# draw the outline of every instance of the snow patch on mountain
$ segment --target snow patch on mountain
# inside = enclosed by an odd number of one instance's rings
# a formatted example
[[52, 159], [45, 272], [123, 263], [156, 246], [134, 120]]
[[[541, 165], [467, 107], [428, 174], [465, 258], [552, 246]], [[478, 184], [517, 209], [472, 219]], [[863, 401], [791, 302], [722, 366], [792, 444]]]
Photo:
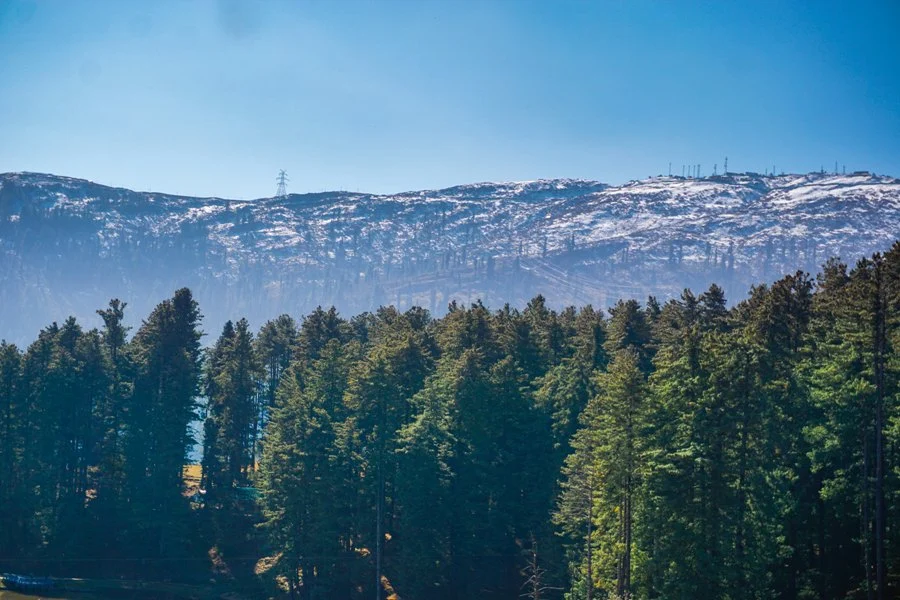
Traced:
[[[372, 309], [383, 303], [421, 304], [439, 313], [449, 300], [521, 303], [540, 292], [552, 302], [607, 304], [620, 296], [675, 295], [685, 286], [700, 287], [717, 280], [736, 298], [752, 284], [798, 269], [815, 270], [828, 256], [839, 255], [849, 260], [889, 246], [900, 231], [900, 180], [868, 173], [833, 175], [820, 173], [767, 176], [749, 173], [697, 178], [655, 177], [618, 186], [576, 179], [473, 183], [443, 189], [384, 194], [329, 192], [252, 200], [190, 197], [113, 188], [78, 179], [35, 173], [0, 174], [0, 336], [16, 337], [26, 328], [29, 337], [51, 315], [60, 320], [70, 312], [88, 318], [112, 296], [122, 296], [138, 308], [148, 307], [182, 284], [194, 288], [212, 323], [245, 314], [260, 321], [286, 311], [298, 314], [320, 304], [335, 304], [346, 313]], [[17, 321], [12, 316], [23, 309], [26, 317]]]

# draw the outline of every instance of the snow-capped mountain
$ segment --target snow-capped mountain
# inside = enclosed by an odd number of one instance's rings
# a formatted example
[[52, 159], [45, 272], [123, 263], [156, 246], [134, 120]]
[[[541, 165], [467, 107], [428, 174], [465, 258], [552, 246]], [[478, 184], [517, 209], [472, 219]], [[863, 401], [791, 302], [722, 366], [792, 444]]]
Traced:
[[752, 285], [798, 269], [813, 271], [828, 257], [838, 255], [849, 261], [889, 246], [900, 233], [900, 179], [860, 172], [849, 175], [814, 174], [769, 176], [748, 173], [700, 178], [658, 177], [614, 187], [593, 181], [560, 179], [513, 183], [485, 183], [388, 195], [335, 192], [299, 194], [250, 201], [186, 197], [108, 187], [78, 179], [33, 173], [0, 174], [0, 336], [17, 342], [33, 338], [40, 327], [73, 314], [90, 326], [97, 323], [94, 312], [115, 296], [127, 301], [133, 323], [179, 286], [191, 286], [202, 306], [208, 331], [215, 333], [225, 319], [246, 316], [256, 325], [285, 311], [298, 317], [318, 305], [335, 305], [347, 315], [387, 304], [420, 305], [441, 313], [450, 300], [520, 305], [539, 292], [555, 305], [592, 303], [604, 307], [620, 297], [673, 296], [687, 286], [700, 290], [717, 281], [737, 300]]

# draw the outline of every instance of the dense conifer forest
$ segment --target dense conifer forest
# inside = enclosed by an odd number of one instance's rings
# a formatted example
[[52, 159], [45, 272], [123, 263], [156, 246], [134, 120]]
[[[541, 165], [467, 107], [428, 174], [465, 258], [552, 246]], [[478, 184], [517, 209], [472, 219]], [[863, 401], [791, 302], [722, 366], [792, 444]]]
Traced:
[[[665, 302], [621, 300], [607, 311], [589, 306], [552, 311], [538, 295], [523, 309], [455, 305], [439, 320], [420, 307], [401, 312], [391, 306], [349, 318], [320, 308], [298, 321], [286, 314], [255, 329], [244, 319], [227, 323], [208, 349], [201, 346], [201, 309], [188, 289], [179, 289], [131, 331], [124, 324], [128, 304], [115, 299], [99, 312], [103, 328], [86, 331], [73, 318], [47, 326], [27, 348], [0, 345], [0, 571], [47, 575], [210, 583], [239, 590], [242, 597], [445, 599], [469, 598], [668, 599], [889, 599], [900, 589], [900, 460], [900, 242], [850, 267], [831, 259], [815, 277], [800, 272], [756, 288], [730, 307], [718, 286]], [[202, 444], [199, 481], [186, 467], [196, 442]]]

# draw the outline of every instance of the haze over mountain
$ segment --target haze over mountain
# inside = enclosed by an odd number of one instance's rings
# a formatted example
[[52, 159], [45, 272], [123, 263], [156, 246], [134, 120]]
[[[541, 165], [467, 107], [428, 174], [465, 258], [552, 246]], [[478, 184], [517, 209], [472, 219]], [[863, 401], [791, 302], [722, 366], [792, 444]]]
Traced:
[[613, 187], [597, 181], [561, 179], [511, 183], [478, 183], [447, 188], [380, 195], [339, 191], [247, 200], [187, 197], [109, 187], [79, 179], [36, 173], [0, 174], [0, 336], [17, 343], [34, 337], [50, 316], [61, 321], [71, 313], [90, 326], [99, 322], [94, 312], [114, 296], [128, 302], [131, 323], [180, 286], [190, 287], [201, 304], [206, 332], [216, 332], [226, 319], [246, 315], [255, 326], [284, 312], [299, 316], [320, 305], [333, 305], [348, 316], [384, 304], [421, 305], [440, 315], [451, 301], [522, 305], [535, 294], [543, 294], [553, 306], [591, 303], [602, 308], [619, 298], [671, 297], [687, 286], [700, 290], [717, 281], [736, 300], [751, 286], [799, 269], [813, 272], [831, 255], [849, 261], [889, 246], [900, 231], [900, 179], [858, 171], [847, 175], [818, 173], [771, 176], [747, 173], [694, 178], [657, 177]]

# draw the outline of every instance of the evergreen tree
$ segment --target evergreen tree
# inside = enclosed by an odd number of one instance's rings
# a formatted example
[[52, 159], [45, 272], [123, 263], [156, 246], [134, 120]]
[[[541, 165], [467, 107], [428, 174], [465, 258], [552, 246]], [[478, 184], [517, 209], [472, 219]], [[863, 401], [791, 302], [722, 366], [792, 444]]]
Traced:
[[421, 389], [430, 366], [431, 358], [419, 342], [415, 334], [403, 331], [403, 326], [394, 338], [382, 335], [380, 340], [350, 372], [345, 405], [355, 416], [349, 426], [358, 433], [358, 451], [365, 462], [364, 488], [366, 497], [370, 500], [373, 535], [365, 536], [374, 554], [374, 575], [376, 586], [382, 586], [382, 578], [392, 565], [385, 564], [385, 535], [402, 537], [399, 526], [395, 491], [398, 465], [396, 458], [397, 432], [412, 419], [411, 397]]
[[[189, 290], [180, 288], [172, 298], [158, 305], [134, 336], [129, 348], [135, 365], [134, 391], [128, 403], [129, 423], [125, 434], [127, 491], [131, 519], [125, 532], [130, 553], [137, 557], [163, 560], [183, 556], [189, 546], [188, 505], [183, 496], [183, 469], [193, 442], [189, 425], [195, 419], [201, 368], [199, 309]], [[157, 563], [160, 567], [172, 564], [168, 561]]]
[[610, 315], [605, 343], [607, 352], [611, 354], [623, 349], [630, 349], [637, 354], [640, 368], [646, 375], [651, 371], [652, 347], [652, 333], [646, 312], [641, 310], [639, 303], [634, 300], [619, 300], [616, 305], [609, 309]]
[[209, 384], [208, 399], [210, 406], [209, 418], [216, 422], [213, 428], [215, 435], [209, 449], [219, 457], [210, 459], [219, 464], [221, 480], [217, 481], [215, 475], [209, 482], [213, 488], [223, 490], [247, 485], [253, 464], [255, 425], [258, 421], [257, 384], [259, 368], [254, 350], [253, 337], [246, 319], [240, 319], [233, 329], [227, 324], [216, 348], [219, 352], [214, 361], [208, 376], [214, 380]]
[[[256, 340], [256, 352], [264, 373], [262, 389], [263, 393], [258, 395], [259, 403], [257, 410], [259, 418], [254, 425], [253, 440], [259, 440], [261, 428], [265, 426], [269, 409], [274, 406], [277, 389], [282, 377], [292, 362], [295, 348], [298, 341], [298, 332], [297, 325], [293, 318], [288, 315], [282, 315], [273, 321], [269, 321], [261, 328]], [[256, 457], [256, 450], [254, 446], [254, 462]]]
[[451, 496], [456, 475], [453, 470], [458, 441], [453, 434], [455, 406], [453, 400], [455, 381], [455, 363], [445, 362], [429, 380], [425, 388], [413, 397], [412, 402], [417, 411], [417, 416], [399, 431], [397, 443], [398, 477], [397, 498], [403, 512], [403, 530], [408, 533], [398, 551], [398, 564], [403, 566], [396, 579], [397, 586], [407, 597], [452, 598], [458, 583], [453, 578], [451, 569], [454, 557], [452, 542], [456, 539], [453, 532], [458, 530]]
[[300, 385], [299, 363], [295, 363], [284, 376], [264, 439], [260, 478], [266, 529], [272, 541], [283, 553], [279, 568], [288, 578], [292, 590], [299, 590], [302, 597], [350, 597], [353, 584], [351, 562], [356, 561], [361, 539], [354, 516], [360, 466], [357, 456], [342, 446], [340, 435], [343, 397], [347, 384], [352, 354], [347, 354], [335, 339], [325, 345], [304, 378], [305, 386]]
[[654, 371], [650, 379], [651, 397], [648, 417], [652, 424], [648, 445], [644, 516], [640, 534], [646, 545], [647, 556], [642, 575], [642, 585], [666, 597], [688, 598], [706, 594], [716, 598], [719, 589], [721, 565], [716, 560], [720, 555], [718, 526], [720, 519], [719, 495], [716, 457], [721, 454], [718, 437], [721, 433], [718, 411], [702, 402], [708, 376], [700, 362], [703, 340], [702, 304], [689, 290], [685, 290], [680, 299], [668, 302], [662, 307], [654, 325], [659, 347], [653, 361]]
[[[646, 381], [640, 369], [640, 356], [634, 348], [625, 348], [615, 354], [607, 372], [601, 375], [598, 382], [601, 393], [589, 402], [582, 418], [583, 428], [576, 433], [573, 443], [573, 453], [566, 461], [564, 489], [557, 513], [557, 521], [564, 521], [569, 517], [585, 521], [577, 515], [588, 515], [585, 530], [590, 530], [586, 551], [576, 553], [578, 566], [583, 566], [586, 587], [592, 591], [598, 588], [607, 594], [615, 594], [619, 597], [630, 597], [634, 591], [632, 580], [635, 560], [635, 515], [639, 513], [639, 491], [642, 468], [642, 433], [646, 426]], [[570, 534], [577, 540], [580, 532], [567, 526]]]
[[26, 549], [25, 542], [22, 538], [23, 521], [26, 517], [25, 508], [25, 492], [22, 479], [23, 455], [24, 447], [23, 426], [27, 418], [24, 412], [23, 400], [21, 395], [22, 355], [16, 346], [2, 341], [0, 345], [0, 506], [5, 507], [0, 513], [0, 562], [25, 553]]
[[[689, 289], [668, 302], [623, 300], [612, 307], [609, 320], [591, 308], [554, 310], [538, 295], [524, 309], [450, 305], [448, 315], [434, 320], [426, 310], [386, 307], [344, 321], [334, 309], [317, 309], [298, 325], [287, 315], [265, 324], [255, 340], [245, 319], [229, 322], [205, 356], [200, 347], [199, 308], [186, 288], [157, 306], [129, 341], [122, 301], [98, 311], [104, 328], [87, 331], [71, 318], [44, 328], [24, 351], [0, 342], [0, 570], [80, 576], [207, 579], [206, 562], [235, 586], [250, 582], [255, 560], [295, 597], [468, 598], [548, 597], [564, 587], [568, 598], [790, 598], [893, 598], [898, 574], [900, 397], [900, 243], [849, 268], [830, 260], [815, 282], [801, 272], [752, 288], [746, 299], [729, 309], [722, 289], [714, 285], [697, 297]], [[205, 398], [202, 485], [209, 491], [204, 510], [187, 499], [184, 476], [200, 394]], [[248, 485], [260, 490], [260, 518]], [[263, 438], [259, 472], [255, 472], [259, 436]]]
[[206, 356], [205, 367], [205, 375], [206, 417], [203, 424], [203, 454], [201, 464], [201, 484], [212, 501], [218, 488], [223, 488], [226, 493], [232, 482], [225, 464], [225, 433], [221, 431], [225, 417], [228, 388], [230, 388], [226, 371], [229, 365], [235, 341], [235, 331], [232, 321], [227, 321], [219, 338]]
[[[96, 497], [94, 508], [108, 522], [117, 522], [118, 518], [114, 516], [121, 510], [121, 501], [125, 484], [125, 458], [122, 440], [125, 432], [126, 418], [125, 409], [127, 400], [132, 392], [131, 377], [132, 373], [126, 350], [128, 328], [123, 323], [126, 304], [114, 298], [107, 309], [97, 311], [104, 323], [101, 334], [105, 355], [108, 388], [104, 402], [97, 407], [96, 416], [98, 424], [96, 459], [97, 464]], [[118, 525], [111, 530], [118, 530]]]

